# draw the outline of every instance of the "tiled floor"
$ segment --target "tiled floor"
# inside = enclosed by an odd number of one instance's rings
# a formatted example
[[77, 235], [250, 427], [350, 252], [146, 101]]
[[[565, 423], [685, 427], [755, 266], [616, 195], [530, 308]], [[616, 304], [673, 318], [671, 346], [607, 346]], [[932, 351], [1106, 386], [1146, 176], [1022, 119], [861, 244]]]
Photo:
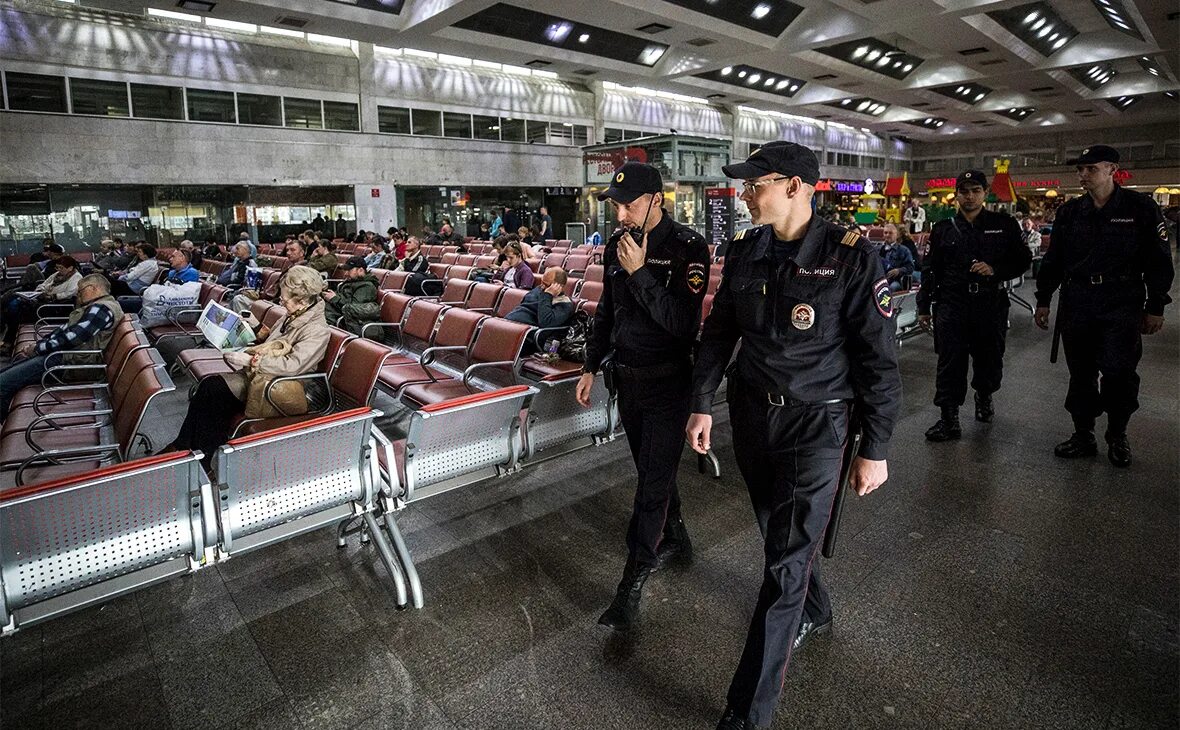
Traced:
[[[633, 473], [623, 441], [562, 457], [506, 479], [443, 495], [399, 516], [427, 590], [426, 610], [397, 612], [372, 548], [354, 543], [339, 552], [325, 530], [0, 640], [0, 724], [5, 728], [125, 727], [178, 728], [712, 728], [720, 712], [759, 580], [760, 543], [722, 424], [717, 439], [725, 477], [717, 481], [698, 475], [691, 457], [682, 462], [681, 489], [698, 559], [687, 571], [660, 573], [647, 584], [642, 630], [622, 638], [595, 626], [621, 570]], [[1051, 446], [1070, 431], [1064, 410], [1065, 367], [1047, 365], [1048, 339], [1015, 309], [1004, 388], [998, 396], [999, 417], [990, 427], [967, 420], [962, 442], [930, 446], [921, 437], [933, 419], [931, 341], [916, 339], [902, 349], [907, 404], [893, 445], [890, 482], [879, 493], [848, 505], [837, 556], [823, 565], [837, 610], [834, 634], [809, 645], [789, 670], [777, 728], [1175, 728], [1178, 714], [1178, 458], [1177, 327], [1174, 322], [1145, 345], [1143, 407], [1132, 422], [1135, 468], [1117, 472], [1103, 458], [1069, 463], [1051, 457]], [[164, 409], [175, 422], [180, 403]]]

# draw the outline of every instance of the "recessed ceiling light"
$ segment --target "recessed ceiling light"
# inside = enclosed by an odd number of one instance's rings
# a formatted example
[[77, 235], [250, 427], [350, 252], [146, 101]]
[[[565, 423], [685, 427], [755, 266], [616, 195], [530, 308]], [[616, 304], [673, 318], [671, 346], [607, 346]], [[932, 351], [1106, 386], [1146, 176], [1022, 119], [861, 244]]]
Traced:
[[738, 77], [740, 78], [744, 78], [747, 74], [748, 73], [744, 70], [740, 71], [739, 70]]
[[724, 76], [728, 76], [733, 70], [732, 66], [728, 66], [721, 69], [720, 73]]
[[756, 19], [762, 19], [770, 12], [771, 8], [768, 4], [762, 3], [755, 7], [751, 14]]
[[865, 55], [869, 50], [867, 46], [860, 46], [852, 52], [852, 58], [856, 59], [861, 57]]
[[578, 42], [583, 44], [589, 41], [590, 37], [589, 33], [582, 33], [578, 38]]

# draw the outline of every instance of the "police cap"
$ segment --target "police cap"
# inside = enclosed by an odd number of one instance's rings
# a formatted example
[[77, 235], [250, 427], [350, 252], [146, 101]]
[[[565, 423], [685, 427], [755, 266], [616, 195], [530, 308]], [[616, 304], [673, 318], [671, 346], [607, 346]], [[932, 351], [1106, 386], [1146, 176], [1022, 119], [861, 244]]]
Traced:
[[958, 176], [955, 182], [955, 190], [957, 191], [968, 184], [978, 184], [986, 190], [988, 187], [987, 177], [983, 171], [973, 169], [965, 171]]
[[1079, 157], [1068, 160], [1066, 164], [1071, 165], [1084, 165], [1093, 164], [1099, 162], [1107, 162], [1118, 163], [1120, 159], [1119, 153], [1111, 147], [1104, 145], [1094, 145], [1084, 149]]
[[656, 168], [647, 164], [632, 161], [626, 163], [616, 170], [612, 177], [611, 184], [606, 190], [598, 195], [599, 202], [610, 199], [620, 203], [630, 203], [642, 195], [662, 192], [663, 187], [662, 176]]
[[727, 177], [737, 179], [750, 179], [769, 174], [777, 174], [790, 177], [799, 176], [804, 183], [815, 185], [820, 177], [819, 162], [814, 152], [808, 148], [795, 143], [784, 141], [771, 141], [752, 151], [744, 162], [727, 165], [722, 168]]

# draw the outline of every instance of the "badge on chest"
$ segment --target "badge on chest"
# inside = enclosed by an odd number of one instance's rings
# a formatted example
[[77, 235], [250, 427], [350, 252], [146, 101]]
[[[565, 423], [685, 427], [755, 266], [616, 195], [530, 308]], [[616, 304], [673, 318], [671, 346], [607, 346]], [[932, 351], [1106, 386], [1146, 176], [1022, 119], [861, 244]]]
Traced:
[[801, 303], [792, 308], [790, 321], [793, 327], [800, 330], [808, 330], [815, 324], [815, 309], [810, 305], [805, 303]]

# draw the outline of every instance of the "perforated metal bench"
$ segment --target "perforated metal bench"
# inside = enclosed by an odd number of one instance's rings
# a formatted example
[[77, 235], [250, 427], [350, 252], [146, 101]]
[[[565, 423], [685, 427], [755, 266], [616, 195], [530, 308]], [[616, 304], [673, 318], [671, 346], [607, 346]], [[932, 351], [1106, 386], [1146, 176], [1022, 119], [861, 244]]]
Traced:
[[181, 452], [149, 457], [66, 478], [0, 492], [0, 617], [5, 635], [26, 626], [111, 599], [158, 582], [199, 569], [212, 559], [216, 536], [214, 506], [209, 482], [200, 466], [201, 453]]

